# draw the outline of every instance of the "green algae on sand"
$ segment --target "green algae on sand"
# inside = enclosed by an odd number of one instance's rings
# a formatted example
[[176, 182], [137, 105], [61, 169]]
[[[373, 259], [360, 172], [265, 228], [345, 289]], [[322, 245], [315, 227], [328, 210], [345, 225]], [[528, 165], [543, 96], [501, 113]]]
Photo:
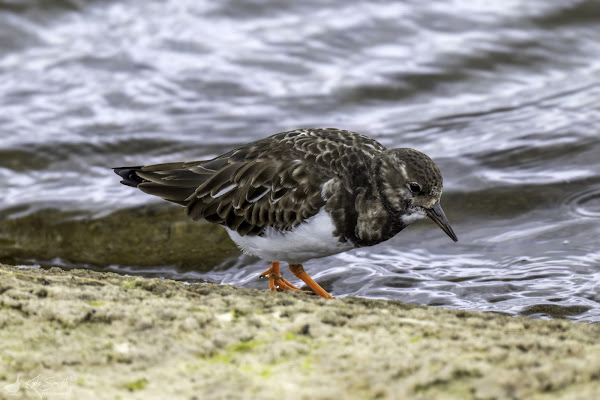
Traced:
[[[0, 366], [0, 390], [20, 377], [21, 381], [52, 376], [65, 382], [66, 398], [130, 398], [241, 399], [250, 398], [273, 399], [289, 398], [306, 399], [374, 398], [389, 399], [600, 399], [600, 325], [557, 320], [536, 320], [486, 313], [448, 310], [404, 304], [400, 302], [350, 298], [326, 300], [299, 293], [275, 293], [208, 284], [187, 285], [166, 279], [140, 279], [86, 270], [32, 269], [0, 265]], [[22, 388], [19, 399], [40, 398], [30, 389]]]

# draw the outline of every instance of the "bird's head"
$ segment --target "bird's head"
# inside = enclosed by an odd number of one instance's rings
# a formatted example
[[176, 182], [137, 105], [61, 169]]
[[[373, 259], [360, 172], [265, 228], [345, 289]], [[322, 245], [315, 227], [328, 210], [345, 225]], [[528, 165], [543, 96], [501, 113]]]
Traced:
[[439, 203], [442, 193], [443, 181], [441, 173], [436, 164], [426, 155], [413, 149], [405, 148], [386, 150], [378, 159], [379, 177], [380, 177], [379, 188], [383, 201], [392, 213], [401, 220], [404, 225], [408, 225], [415, 220], [429, 216], [453, 241], [459, 241]]

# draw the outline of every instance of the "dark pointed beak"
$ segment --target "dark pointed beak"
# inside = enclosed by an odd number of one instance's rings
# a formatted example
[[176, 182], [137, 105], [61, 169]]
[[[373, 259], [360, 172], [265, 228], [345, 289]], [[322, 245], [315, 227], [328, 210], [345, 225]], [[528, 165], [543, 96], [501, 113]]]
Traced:
[[429, 218], [430, 218], [455, 242], [459, 241], [457, 237], [449, 223], [449, 222], [439, 202], [430, 208], [425, 210]]

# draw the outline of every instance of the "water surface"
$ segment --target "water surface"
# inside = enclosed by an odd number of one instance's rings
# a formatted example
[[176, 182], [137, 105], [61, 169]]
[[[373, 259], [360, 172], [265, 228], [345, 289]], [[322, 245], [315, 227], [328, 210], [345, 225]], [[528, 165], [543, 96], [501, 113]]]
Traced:
[[[424, 2], [303, 2], [169, 1], [160, 2], [36, 1], [0, 2], [0, 208], [10, 219], [49, 209], [101, 218], [112, 212], [159, 201], [120, 185], [109, 167], [209, 158], [238, 145], [281, 131], [302, 127], [338, 127], [368, 134], [390, 147], [414, 147], [430, 155], [440, 166], [446, 183], [442, 204], [461, 241], [454, 243], [430, 221], [418, 222], [384, 244], [306, 263], [306, 270], [337, 296], [356, 295], [447, 307], [501, 312], [515, 315], [567, 317], [576, 320], [600, 322], [600, 102], [600, 7], [595, 0], [474, 2], [460, 0]], [[141, 270], [118, 264], [104, 267], [115, 271], [172, 277], [187, 280], [202, 279], [248, 287], [267, 287], [256, 278], [266, 264], [241, 255], [207, 273], [181, 272], [165, 264]], [[21, 260], [39, 264], [53, 260]]]

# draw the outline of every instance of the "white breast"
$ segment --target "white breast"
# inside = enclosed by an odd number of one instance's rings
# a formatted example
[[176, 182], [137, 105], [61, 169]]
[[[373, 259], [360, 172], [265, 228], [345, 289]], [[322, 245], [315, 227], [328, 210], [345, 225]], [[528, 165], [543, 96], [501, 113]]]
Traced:
[[272, 228], [265, 229], [264, 236], [241, 236], [236, 232], [226, 228], [230, 237], [245, 253], [253, 255], [267, 261], [282, 261], [294, 264], [300, 264], [310, 259], [323, 257], [346, 251], [355, 247], [351, 242], [341, 243], [338, 238], [333, 236], [334, 226], [330, 217], [325, 210], [321, 210], [318, 214], [308, 219], [292, 231], [282, 232]]

